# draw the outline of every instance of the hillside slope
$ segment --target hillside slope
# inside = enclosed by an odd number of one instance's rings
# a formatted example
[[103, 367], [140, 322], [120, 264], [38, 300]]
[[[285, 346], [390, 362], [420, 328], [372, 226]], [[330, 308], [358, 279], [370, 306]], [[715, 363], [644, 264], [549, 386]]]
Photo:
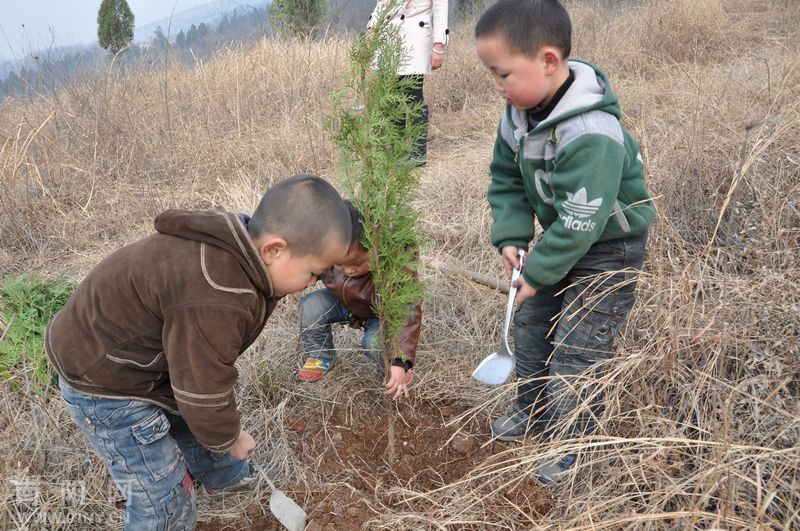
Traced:
[[[359, 355], [344, 356], [326, 381], [311, 385], [298, 383], [297, 295], [284, 300], [254, 348], [240, 362], [239, 401], [245, 425], [260, 443], [257, 458], [275, 461], [288, 492], [305, 506], [320, 528], [412, 529], [666, 529], [715, 528], [790, 529], [800, 527], [800, 291], [800, 28], [800, 6], [783, 0], [631, 2], [616, 10], [607, 2], [572, 2], [576, 57], [596, 63], [608, 73], [625, 113], [624, 124], [642, 141], [650, 186], [658, 208], [638, 300], [603, 383], [608, 404], [597, 437], [561, 442], [580, 454], [580, 465], [569, 484], [543, 492], [529, 484], [529, 471], [557, 450], [535, 439], [511, 446], [489, 441], [486, 421], [506, 406], [514, 388], [483, 389], [470, 380], [471, 369], [500, 342], [503, 295], [453, 274], [427, 269], [430, 290], [412, 400], [398, 408], [409, 427], [406, 469], [389, 470], [383, 461], [380, 383]], [[174, 65], [155, 73], [124, 72], [27, 102], [8, 100], [0, 109], [0, 276], [32, 270], [80, 279], [105, 254], [152, 231], [152, 218], [167, 207], [204, 208], [217, 204], [249, 212], [268, 185], [297, 172], [317, 173], [335, 182], [338, 154], [325, 125], [330, 109], [328, 97], [339, 85], [349, 43], [334, 38], [314, 42], [266, 41], [247, 49], [226, 51], [192, 69]], [[499, 257], [489, 242], [490, 215], [486, 201], [487, 167], [502, 104], [474, 54], [470, 23], [454, 26], [444, 68], [431, 76], [427, 89], [432, 115], [430, 155], [418, 201], [430, 256], [470, 270], [500, 277]], [[0, 495], [0, 527], [17, 527], [25, 513], [57, 519], [64, 530], [92, 520], [121, 528], [120, 503], [102, 465], [90, 452], [59, 401], [27, 392], [0, 386], [0, 474], [7, 478]], [[201, 519], [207, 529], [272, 527], [264, 489], [250, 496], [222, 499], [200, 497]], [[41, 492], [35, 514], [21, 510], [19, 484]], [[58, 492], [81, 481], [83, 496], [68, 508]], [[343, 349], [356, 350], [359, 337], [344, 329], [336, 337]]]

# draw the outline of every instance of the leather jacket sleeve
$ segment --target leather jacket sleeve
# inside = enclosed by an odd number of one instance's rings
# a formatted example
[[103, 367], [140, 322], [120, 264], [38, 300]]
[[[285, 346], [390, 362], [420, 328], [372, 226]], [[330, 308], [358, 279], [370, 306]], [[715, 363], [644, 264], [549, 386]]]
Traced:
[[[373, 306], [374, 286], [371, 273], [358, 278], [352, 278], [331, 269], [323, 273], [320, 277], [324, 284], [351, 313], [351, 324], [365, 321], [376, 316]], [[386, 345], [385, 350], [390, 363], [397, 356], [414, 363], [421, 329], [422, 316], [421, 303], [417, 303], [409, 307], [410, 314], [406, 324], [395, 340], [395, 345]], [[401, 355], [395, 355], [399, 351]]]

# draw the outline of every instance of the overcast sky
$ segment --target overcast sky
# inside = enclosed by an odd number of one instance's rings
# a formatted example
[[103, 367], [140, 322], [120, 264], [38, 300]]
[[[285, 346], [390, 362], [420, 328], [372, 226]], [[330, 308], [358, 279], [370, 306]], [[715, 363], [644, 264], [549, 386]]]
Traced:
[[[18, 59], [30, 52], [55, 46], [79, 44], [88, 44], [96, 41], [97, 25], [96, 19], [101, 0], [0, 0], [0, 61]], [[141, 26], [168, 16], [174, 11], [176, 13], [188, 8], [209, 3], [211, 0], [127, 0], [135, 19], [136, 26]]]

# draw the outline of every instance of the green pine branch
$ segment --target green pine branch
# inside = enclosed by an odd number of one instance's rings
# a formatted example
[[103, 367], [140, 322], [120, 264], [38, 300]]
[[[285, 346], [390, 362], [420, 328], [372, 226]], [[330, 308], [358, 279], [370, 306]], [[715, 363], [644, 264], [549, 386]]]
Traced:
[[[345, 75], [345, 87], [333, 96], [335, 140], [341, 151], [344, 187], [364, 218], [364, 245], [370, 252], [371, 266], [376, 292], [375, 310], [384, 328], [384, 345], [390, 349], [409, 316], [409, 306], [422, 300], [425, 295], [425, 285], [417, 278], [418, 254], [423, 240], [418, 227], [419, 213], [411, 205], [419, 187], [419, 170], [410, 162], [416, 144], [425, 133], [424, 128], [415, 118], [422, 114], [422, 105], [408, 96], [413, 79], [398, 77], [397, 70], [407, 60], [397, 28], [390, 24], [391, 15], [403, 2], [395, 1], [387, 4], [377, 15], [377, 20], [372, 28], [355, 42], [350, 51], [350, 68]], [[388, 357], [402, 357], [398, 351]]]

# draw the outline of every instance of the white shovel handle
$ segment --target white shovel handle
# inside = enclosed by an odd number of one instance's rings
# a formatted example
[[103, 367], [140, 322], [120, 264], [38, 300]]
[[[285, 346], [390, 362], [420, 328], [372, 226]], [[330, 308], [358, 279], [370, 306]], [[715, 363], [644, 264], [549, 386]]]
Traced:
[[512, 273], [511, 282], [509, 289], [509, 296], [505, 316], [503, 336], [504, 341], [507, 352], [513, 353], [509, 346], [508, 339], [511, 318], [513, 311], [517, 288], [514, 284], [519, 277], [523, 266], [523, 259], [525, 255], [525, 251], [522, 249], [518, 249], [519, 267], [514, 269]]

